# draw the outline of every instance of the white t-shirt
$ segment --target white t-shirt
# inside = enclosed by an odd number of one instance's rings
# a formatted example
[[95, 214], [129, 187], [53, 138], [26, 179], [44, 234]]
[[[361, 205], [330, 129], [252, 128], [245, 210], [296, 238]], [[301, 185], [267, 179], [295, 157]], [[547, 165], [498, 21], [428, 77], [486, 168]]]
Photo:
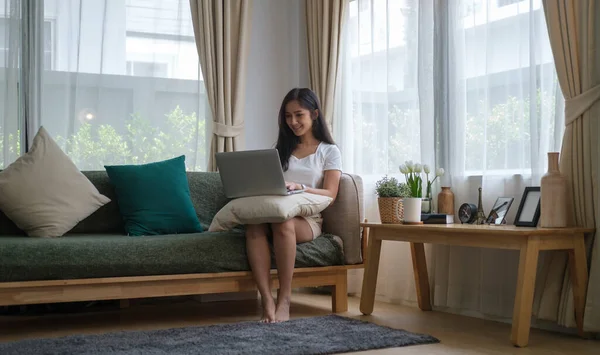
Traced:
[[342, 162], [340, 150], [336, 145], [329, 144], [321, 142], [318, 146], [315, 153], [300, 159], [291, 154], [288, 165], [288, 170], [284, 172], [284, 177], [287, 182], [292, 182], [305, 185], [312, 188], [322, 188], [324, 173], [327, 170], [342, 170]]

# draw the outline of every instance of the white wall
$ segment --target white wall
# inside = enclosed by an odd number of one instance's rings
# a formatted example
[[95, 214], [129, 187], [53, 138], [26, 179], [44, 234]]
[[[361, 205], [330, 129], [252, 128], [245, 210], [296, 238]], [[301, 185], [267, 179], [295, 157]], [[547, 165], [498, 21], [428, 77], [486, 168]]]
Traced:
[[277, 117], [281, 102], [286, 93], [291, 89], [298, 86], [308, 87], [308, 76], [304, 0], [255, 0], [254, 5], [248, 64], [245, 116], [245, 135], [246, 149], [260, 149], [273, 147], [276, 141], [278, 129]]

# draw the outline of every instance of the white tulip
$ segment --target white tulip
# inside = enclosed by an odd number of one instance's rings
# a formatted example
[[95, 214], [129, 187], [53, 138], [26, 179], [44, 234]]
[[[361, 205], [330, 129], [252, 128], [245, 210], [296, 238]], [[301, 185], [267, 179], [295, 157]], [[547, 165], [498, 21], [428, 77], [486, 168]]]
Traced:
[[410, 161], [406, 161], [405, 164], [409, 171], [410, 172], [412, 172], [414, 167], [414, 164], [412, 160], [408, 160]]
[[421, 164], [418, 163], [414, 165], [413, 171], [416, 173], [420, 173], [422, 172], [422, 168]]
[[409, 172], [407, 166], [404, 164], [400, 165], [399, 168], [400, 172], [404, 174], [408, 174]]
[[424, 173], [429, 174], [431, 172], [430, 168], [426, 163], [425, 165], [424, 163], [423, 168]]
[[446, 171], [442, 168], [438, 168], [436, 171], [436, 176], [443, 176], [445, 172]]

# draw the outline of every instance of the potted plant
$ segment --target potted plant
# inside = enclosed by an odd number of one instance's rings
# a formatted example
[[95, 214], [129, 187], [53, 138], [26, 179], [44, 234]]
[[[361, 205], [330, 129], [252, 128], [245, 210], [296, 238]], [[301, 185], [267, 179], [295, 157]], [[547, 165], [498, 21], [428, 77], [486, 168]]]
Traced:
[[406, 163], [400, 166], [400, 172], [404, 174], [406, 178], [406, 182], [410, 191], [410, 196], [404, 199], [403, 203], [404, 213], [404, 222], [413, 223], [417, 223], [421, 222], [422, 186], [422, 178], [421, 176], [422, 168], [421, 164], [408, 161]]
[[424, 171], [426, 175], [426, 197], [429, 203], [428, 212], [431, 212], [431, 191], [433, 182], [444, 173], [444, 169], [437, 169], [435, 178], [431, 181], [429, 179], [430, 168], [426, 165], [422, 166], [421, 164], [408, 161], [399, 167], [401, 173], [405, 175], [407, 184], [410, 191], [410, 196], [404, 199], [403, 203], [404, 213], [404, 222], [413, 223], [417, 223], [421, 222], [421, 215], [423, 207], [422, 201], [423, 199], [423, 180], [421, 173]]
[[381, 220], [382, 223], [401, 223], [403, 218], [403, 206], [402, 199], [410, 195], [410, 192], [407, 185], [399, 182], [395, 177], [389, 177], [387, 175], [376, 183], [376, 192], [378, 196], [378, 203]]

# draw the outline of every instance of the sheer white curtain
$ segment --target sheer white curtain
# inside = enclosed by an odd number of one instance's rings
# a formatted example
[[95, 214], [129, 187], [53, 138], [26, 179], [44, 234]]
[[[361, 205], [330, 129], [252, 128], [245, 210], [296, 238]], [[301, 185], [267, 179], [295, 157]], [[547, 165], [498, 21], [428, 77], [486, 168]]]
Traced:
[[21, 10], [22, 0], [0, 0], [0, 119], [0, 147], [2, 151], [0, 155], [0, 168], [4, 168], [17, 159], [21, 152], [21, 136], [23, 132], [22, 126], [21, 105], [19, 91], [22, 72], [22, 49], [21, 38], [23, 34]]
[[[434, 164], [433, 59], [433, 1], [350, 0], [346, 29], [339, 100], [342, 110], [340, 116], [334, 119], [334, 136], [342, 151], [344, 170], [361, 175], [365, 184], [365, 216], [371, 221], [379, 220], [377, 201], [374, 191], [375, 182], [386, 174], [400, 176], [398, 166], [406, 160], [417, 160], [430, 164]], [[384, 242], [379, 277], [378, 298], [389, 301], [415, 302], [409, 245]], [[353, 271], [349, 281], [349, 293], [359, 293], [362, 271]]]
[[[537, 185], [546, 168], [546, 152], [559, 150], [563, 126], [562, 111], [563, 100], [558, 87], [541, 2], [536, 0], [411, 1], [353, 0], [351, 4], [343, 76], [345, 91], [341, 96], [353, 110], [341, 117], [335, 133], [345, 159], [345, 169], [366, 177], [366, 217], [375, 220], [379, 219], [373, 182], [385, 174], [397, 174], [399, 164], [410, 159], [445, 168], [448, 172], [440, 183], [453, 187], [456, 208], [464, 202], [477, 203], [477, 188], [482, 186], [484, 210], [488, 213], [497, 197], [515, 197], [507, 222], [512, 224], [525, 186]], [[427, 250], [434, 306], [452, 312], [503, 319], [511, 318], [519, 255], [506, 251], [436, 246]], [[409, 247], [396, 243], [383, 248], [377, 296], [381, 299], [409, 303], [416, 301]], [[360, 276], [351, 279], [351, 291], [359, 292]]]
[[[444, 54], [446, 73], [440, 70], [447, 87], [435, 87], [446, 92], [435, 94], [447, 98], [447, 103], [440, 112], [439, 119], [449, 124], [442, 126], [448, 150], [438, 152], [438, 162], [448, 167], [450, 184], [456, 194], [456, 203], [468, 202], [477, 203], [477, 187], [483, 187], [483, 202], [485, 213], [489, 212], [497, 197], [515, 197], [506, 222], [513, 223], [525, 186], [539, 186], [540, 180], [547, 168], [547, 151], [560, 151], [564, 122], [563, 108], [564, 102], [558, 86], [541, 0], [518, 1], [514, 0], [496, 1], [474, 1], [439, 2], [436, 20], [444, 25], [438, 27], [440, 36], [446, 35], [447, 46], [439, 54]], [[433, 251], [433, 285], [434, 305], [451, 311], [509, 320], [512, 316], [519, 252], [487, 249], [434, 246]], [[545, 273], [546, 261], [543, 254], [540, 261], [540, 276]], [[535, 311], [538, 307], [540, 293], [537, 293]], [[540, 277], [538, 281], [542, 284], [545, 277]]]
[[[39, 0], [30, 3], [39, 17], [27, 17], [40, 29], [28, 35], [27, 42], [20, 44], [35, 53], [35, 67], [25, 67], [27, 81], [41, 92], [37, 98], [42, 111], [39, 117], [29, 116], [26, 123], [30, 141], [41, 124], [45, 127], [81, 170], [102, 170], [104, 164], [144, 163], [166, 159], [185, 154], [187, 170], [206, 169], [206, 135], [205, 122], [210, 111], [205, 102], [204, 87], [198, 61], [188, 0]], [[13, 55], [8, 47], [8, 58]]]

